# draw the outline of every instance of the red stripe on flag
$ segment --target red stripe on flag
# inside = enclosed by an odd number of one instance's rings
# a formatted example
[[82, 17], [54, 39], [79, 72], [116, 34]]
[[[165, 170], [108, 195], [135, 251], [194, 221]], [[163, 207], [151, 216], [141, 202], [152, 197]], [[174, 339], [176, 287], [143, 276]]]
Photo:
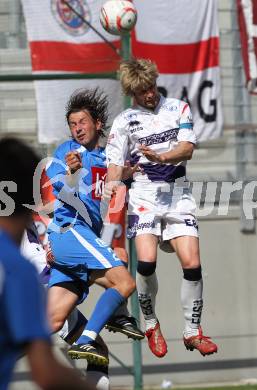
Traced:
[[[96, 43], [76, 44], [64, 42], [48, 41], [32, 41], [30, 43], [32, 67], [33, 71], [65, 71], [89, 73], [107, 72], [116, 71], [120, 60], [120, 57], [105, 43]], [[112, 43], [118, 48], [120, 47], [120, 41], [116, 41]]]
[[135, 34], [133, 34], [132, 45], [134, 57], [148, 58], [156, 62], [159, 72], [163, 74], [184, 74], [203, 70], [212, 67], [219, 66], [219, 37], [212, 37], [207, 40], [189, 44], [157, 44], [140, 42], [135, 39]]
[[246, 26], [246, 22], [244, 16], [241, 0], [237, 0], [238, 14], [238, 20], [240, 32], [241, 42], [241, 49], [242, 55], [245, 71], [246, 76], [246, 80], [249, 81], [251, 77], [250, 76], [249, 62], [248, 43], [248, 35]]

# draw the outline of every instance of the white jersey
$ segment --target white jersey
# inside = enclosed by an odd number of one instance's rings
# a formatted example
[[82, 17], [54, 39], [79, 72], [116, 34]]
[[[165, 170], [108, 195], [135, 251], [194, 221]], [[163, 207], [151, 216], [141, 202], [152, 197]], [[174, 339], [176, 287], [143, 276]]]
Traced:
[[34, 223], [31, 223], [30, 227], [29, 228], [25, 230], [22, 240], [20, 248], [22, 255], [30, 261], [37, 269], [39, 274], [40, 274], [47, 268], [46, 253], [40, 241], [38, 234], [37, 229]]
[[126, 160], [130, 160], [132, 166], [138, 162], [144, 173], [136, 172], [133, 177], [134, 183], [137, 184], [172, 182], [179, 178], [185, 178], [186, 170], [186, 162], [181, 162], [175, 165], [171, 164], [161, 164], [150, 162], [139, 150], [139, 146], [143, 144], [150, 147], [158, 154], [172, 150], [182, 141], [187, 141], [196, 144], [196, 137], [193, 128], [192, 115], [188, 104], [183, 101], [172, 98], [165, 98], [161, 96], [159, 104], [154, 111], [149, 110], [140, 106], [127, 109], [117, 116], [113, 123], [110, 133], [106, 150], [107, 160], [108, 164], [112, 163], [119, 166], [124, 166]]

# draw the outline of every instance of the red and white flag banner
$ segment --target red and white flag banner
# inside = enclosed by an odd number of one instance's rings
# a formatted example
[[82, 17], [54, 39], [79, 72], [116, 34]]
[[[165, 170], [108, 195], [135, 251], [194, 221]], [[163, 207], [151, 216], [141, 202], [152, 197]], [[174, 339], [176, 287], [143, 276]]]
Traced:
[[[222, 117], [220, 97], [219, 44], [216, 0], [162, 0], [148, 1], [133, 0], [138, 12], [138, 21], [132, 36], [132, 52], [134, 56], [153, 59], [157, 64], [160, 74], [158, 84], [166, 96], [188, 99], [192, 109], [198, 142], [219, 137], [222, 131]], [[117, 70], [120, 58], [93, 30], [89, 28], [60, 0], [22, 0], [30, 47], [33, 73], [87, 73], [108, 72]], [[59, 142], [69, 134], [64, 118], [65, 105], [70, 95], [75, 89], [85, 87], [90, 88], [98, 86], [108, 94], [110, 102], [110, 114], [111, 119], [122, 110], [122, 97], [118, 81], [108, 79], [35, 81], [38, 116], [39, 141], [43, 143]], [[121, 46], [119, 37], [111, 35], [104, 31], [99, 22], [99, 12], [104, 0], [69, 0], [69, 4], [117, 47]]]
[[253, 94], [257, 94], [257, 0], [237, 0], [238, 17], [240, 33], [241, 41], [241, 48], [245, 71], [247, 86], [249, 92]]

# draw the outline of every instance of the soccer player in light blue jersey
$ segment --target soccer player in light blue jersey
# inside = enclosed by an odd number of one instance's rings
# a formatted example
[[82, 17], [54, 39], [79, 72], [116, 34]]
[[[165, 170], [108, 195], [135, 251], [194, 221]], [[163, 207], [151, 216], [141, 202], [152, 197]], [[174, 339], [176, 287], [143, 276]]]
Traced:
[[52, 161], [47, 170], [47, 174], [51, 181], [56, 199], [53, 223], [49, 227], [49, 238], [55, 260], [52, 267], [49, 285], [49, 313], [52, 327], [55, 332], [61, 329], [65, 320], [74, 307], [87, 297], [89, 284], [96, 282], [106, 288], [104, 292], [100, 297], [92, 314], [82, 334], [67, 353], [73, 358], [84, 358], [93, 363], [104, 365], [108, 365], [108, 359], [102, 349], [96, 341], [96, 337], [119, 306], [128, 298], [135, 288], [135, 282], [123, 264], [111, 249], [99, 238], [102, 225], [102, 217], [100, 211], [100, 204], [106, 170], [106, 158], [104, 149], [99, 145], [99, 141], [106, 128], [107, 116], [107, 97], [97, 90], [77, 90], [71, 97], [66, 108], [66, 117], [71, 133], [71, 139], [60, 145], [56, 150]]

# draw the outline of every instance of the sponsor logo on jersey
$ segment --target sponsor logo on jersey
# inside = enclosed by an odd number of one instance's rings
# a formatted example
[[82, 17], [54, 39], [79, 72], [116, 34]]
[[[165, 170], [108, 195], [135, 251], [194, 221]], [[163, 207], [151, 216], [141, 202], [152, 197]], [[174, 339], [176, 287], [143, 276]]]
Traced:
[[147, 146], [166, 142], [170, 140], [177, 140], [177, 137], [179, 129], [170, 129], [158, 134], [153, 134], [147, 137], [140, 138], [138, 141], [140, 144], [143, 144]]
[[143, 127], [139, 121], [135, 120], [136, 121], [130, 121], [129, 124], [129, 130], [131, 134], [135, 133], [135, 132], [143, 130]]
[[93, 167], [91, 168], [92, 176], [92, 198], [96, 200], [101, 200], [101, 198], [104, 192], [104, 188], [107, 171], [107, 169], [105, 168], [97, 167]]

